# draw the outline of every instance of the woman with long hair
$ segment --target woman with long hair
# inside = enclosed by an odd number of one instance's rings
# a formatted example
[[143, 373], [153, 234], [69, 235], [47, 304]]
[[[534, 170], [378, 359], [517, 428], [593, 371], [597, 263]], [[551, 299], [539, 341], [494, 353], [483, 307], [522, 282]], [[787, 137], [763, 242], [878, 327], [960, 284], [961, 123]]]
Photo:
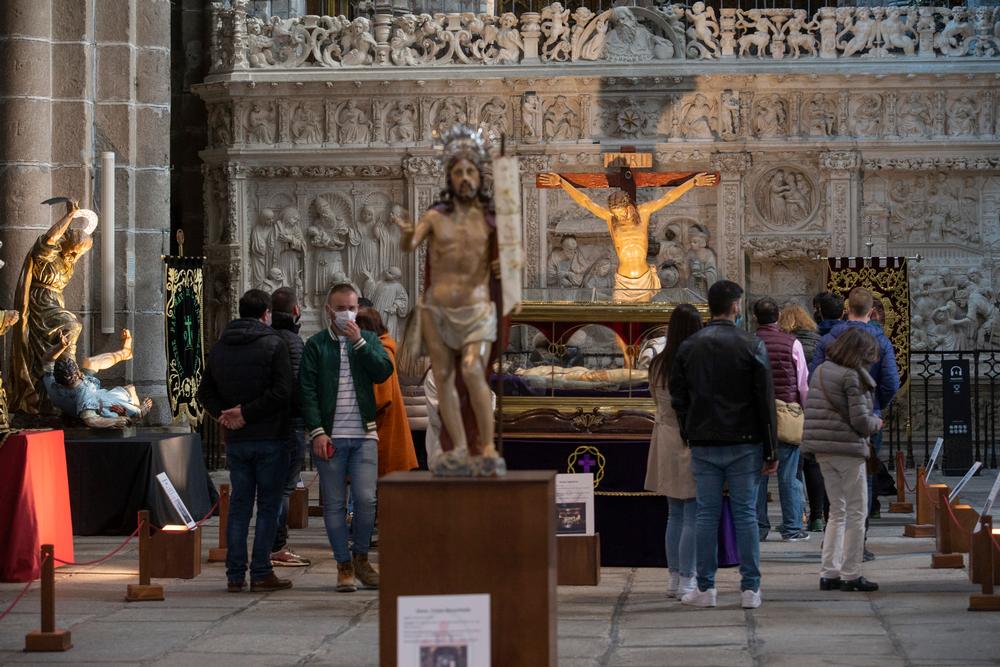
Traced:
[[[825, 518], [828, 512], [829, 505], [826, 499], [826, 494], [821, 470], [813, 454], [802, 454], [801, 463], [809, 507], [808, 532], [823, 532], [825, 528]], [[812, 360], [816, 347], [821, 339], [816, 322], [800, 304], [790, 303], [784, 306], [780, 313], [778, 324], [781, 330], [794, 336], [802, 345], [807, 364], [811, 366]]]
[[651, 361], [649, 373], [649, 386], [656, 405], [656, 419], [649, 448], [645, 489], [668, 497], [669, 509], [665, 540], [669, 574], [667, 597], [680, 597], [696, 588], [695, 563], [695, 525], [696, 517], [695, 484], [690, 468], [691, 451], [681, 437], [677, 417], [672, 407], [668, 384], [672, 363], [681, 344], [702, 328], [702, 319], [696, 308], [689, 304], [681, 304], [674, 309], [670, 317], [665, 348]]
[[812, 374], [807, 402], [802, 450], [815, 455], [821, 469], [830, 503], [830, 511], [823, 542], [820, 590], [875, 591], [879, 586], [861, 576], [866, 519], [868, 510], [867, 463], [870, 448], [869, 437], [881, 429], [882, 421], [873, 411], [873, 394], [876, 384], [867, 370], [879, 358], [879, 346], [874, 336], [859, 327], [849, 327], [826, 351], [826, 359]]

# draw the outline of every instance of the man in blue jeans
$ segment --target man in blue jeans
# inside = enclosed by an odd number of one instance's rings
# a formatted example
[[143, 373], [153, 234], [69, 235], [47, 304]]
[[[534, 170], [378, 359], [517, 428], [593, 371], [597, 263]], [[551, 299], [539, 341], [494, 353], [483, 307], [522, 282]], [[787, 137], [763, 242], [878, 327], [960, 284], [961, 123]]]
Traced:
[[[758, 300], [752, 308], [758, 325], [756, 335], [764, 344], [768, 355], [774, 387], [775, 398], [786, 403], [795, 403], [804, 410], [808, 391], [809, 374], [807, 361], [801, 343], [792, 335], [781, 330], [777, 324], [781, 309], [771, 297], [765, 297]], [[782, 520], [779, 531], [784, 541], [801, 541], [809, 539], [809, 534], [803, 530], [802, 518], [805, 499], [804, 486], [798, 477], [800, 455], [799, 442], [778, 442], [778, 481]], [[767, 491], [769, 476], [761, 475], [757, 498], [757, 518], [761, 541], [765, 540], [771, 524], [767, 514]]]
[[209, 354], [199, 392], [200, 398], [206, 409], [225, 429], [226, 454], [232, 488], [227, 527], [227, 590], [240, 593], [245, 587], [248, 530], [255, 500], [257, 504], [257, 516], [250, 567], [251, 592], [263, 592], [290, 588], [292, 583], [274, 576], [270, 558], [288, 463], [289, 410], [293, 387], [293, 378], [287, 345], [271, 326], [270, 295], [255, 288], [244, 294], [239, 303], [240, 318], [229, 323]]
[[756, 498], [761, 474], [773, 474], [777, 468], [775, 456], [777, 440], [774, 390], [767, 352], [762, 341], [735, 326], [735, 322], [741, 311], [743, 288], [730, 281], [718, 281], [709, 288], [708, 303], [712, 318], [708, 325], [690, 337], [680, 346], [671, 371], [669, 387], [682, 435], [692, 448], [692, 469], [696, 485], [697, 521], [696, 553], [698, 588], [682, 597], [683, 604], [701, 607], [716, 607], [717, 534], [725, 484], [728, 488], [740, 559], [741, 587], [741, 607], [751, 609], [761, 606], [758, 534], [756, 516]]
[[[368, 554], [375, 523], [378, 437], [376, 429], [376, 408], [373, 386], [388, 379], [394, 370], [391, 362], [375, 333], [361, 330], [355, 322], [359, 296], [353, 285], [344, 283], [331, 287], [325, 308], [330, 327], [310, 337], [305, 346], [300, 366], [300, 408], [313, 448], [313, 455], [320, 475], [325, 527], [338, 567], [336, 592], [353, 592], [357, 590], [356, 577], [365, 588], [378, 588], [379, 576], [369, 562]], [[354, 507], [353, 530], [353, 546], [349, 548], [347, 521], [347, 480], [349, 476]]]

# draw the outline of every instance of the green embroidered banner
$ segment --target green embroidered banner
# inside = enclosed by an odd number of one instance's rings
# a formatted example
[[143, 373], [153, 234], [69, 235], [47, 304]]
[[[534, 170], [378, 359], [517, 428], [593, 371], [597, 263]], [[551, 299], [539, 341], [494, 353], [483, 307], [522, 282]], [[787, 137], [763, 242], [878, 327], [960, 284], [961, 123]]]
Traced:
[[193, 427], [197, 427], [203, 417], [203, 407], [199, 402], [197, 394], [204, 366], [203, 325], [203, 273], [204, 257], [177, 257], [169, 256], [164, 258], [166, 266], [165, 301], [165, 336], [167, 359], [167, 389], [173, 418], [186, 417]]

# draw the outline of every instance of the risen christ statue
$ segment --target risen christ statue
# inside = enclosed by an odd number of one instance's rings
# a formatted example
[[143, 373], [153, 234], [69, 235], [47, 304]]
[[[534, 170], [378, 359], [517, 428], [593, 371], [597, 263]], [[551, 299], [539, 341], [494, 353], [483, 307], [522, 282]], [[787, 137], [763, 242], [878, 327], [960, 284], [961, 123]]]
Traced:
[[607, 208], [603, 207], [557, 174], [548, 172], [538, 176], [539, 187], [561, 187], [578, 204], [606, 222], [618, 257], [618, 266], [615, 276], [614, 300], [631, 302], [650, 301], [654, 291], [661, 287], [655, 266], [647, 261], [649, 220], [653, 213], [672, 203], [696, 186], [715, 186], [717, 178], [714, 174], [702, 172], [693, 176], [657, 199], [636, 206], [627, 193], [621, 190], [615, 190], [609, 195]]

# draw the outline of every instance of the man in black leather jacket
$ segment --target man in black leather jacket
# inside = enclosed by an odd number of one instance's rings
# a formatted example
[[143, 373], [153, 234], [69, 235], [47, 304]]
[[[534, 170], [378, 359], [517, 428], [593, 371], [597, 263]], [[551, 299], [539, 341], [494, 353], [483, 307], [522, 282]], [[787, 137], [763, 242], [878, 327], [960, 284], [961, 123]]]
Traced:
[[741, 311], [743, 288], [730, 281], [718, 281], [709, 288], [708, 299], [712, 322], [682, 343], [672, 366], [669, 387], [682, 435], [692, 448], [691, 470], [695, 478], [697, 502], [696, 553], [698, 589], [682, 597], [682, 603], [703, 607], [716, 607], [717, 534], [723, 499], [723, 487], [727, 484], [740, 558], [742, 605], [746, 609], [760, 607], [759, 543], [756, 516], [756, 495], [761, 472], [773, 475], [778, 464], [775, 457], [777, 437], [773, 382], [764, 342], [734, 325]]
[[271, 326], [270, 295], [255, 288], [244, 294], [239, 303], [240, 318], [229, 323], [219, 340], [210, 351], [198, 393], [206, 409], [225, 429], [226, 454], [232, 488], [227, 527], [227, 551], [226, 566], [229, 592], [238, 592], [244, 589], [247, 564], [247, 538], [255, 496], [257, 500], [257, 519], [250, 565], [251, 591], [262, 592], [290, 588], [292, 582], [276, 578], [269, 558], [277, 529], [278, 514], [288, 466], [289, 411], [294, 383], [288, 345]]

